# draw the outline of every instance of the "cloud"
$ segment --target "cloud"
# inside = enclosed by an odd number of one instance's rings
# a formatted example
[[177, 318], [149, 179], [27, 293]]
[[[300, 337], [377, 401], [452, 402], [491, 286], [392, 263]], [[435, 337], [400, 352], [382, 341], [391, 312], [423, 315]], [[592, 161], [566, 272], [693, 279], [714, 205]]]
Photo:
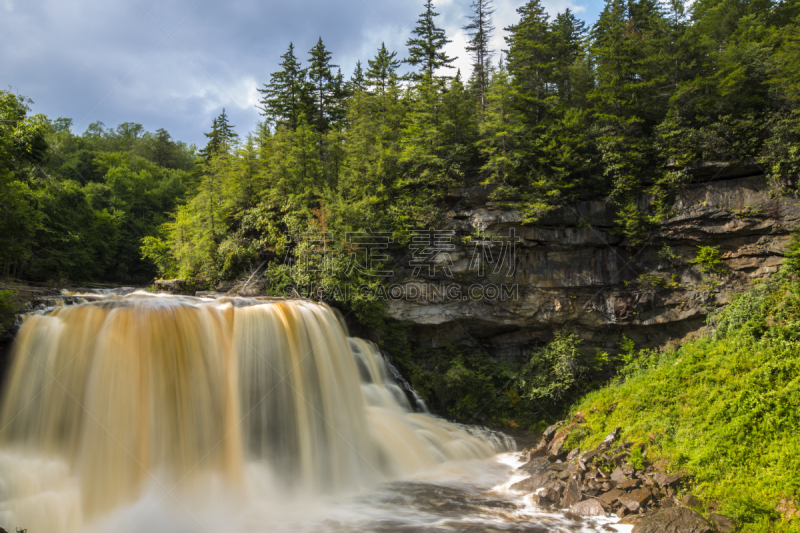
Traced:
[[[73, 117], [78, 132], [99, 120], [111, 127], [125, 121], [140, 122], [149, 130], [165, 127], [174, 138], [201, 145], [213, 117], [225, 107], [240, 134], [253, 130], [260, 117], [256, 108], [260, 95], [256, 89], [269, 81], [290, 41], [294, 43], [299, 57], [304, 60], [320, 35], [348, 78], [359, 58], [365, 66], [383, 41], [402, 58], [406, 53], [405, 44], [423, 7], [423, 1], [400, 2], [388, 0], [294, 0], [290, 2], [249, 0], [224, 2], [185, 0], [166, 2], [154, 0], [101, 1], [30, 0], [23, 2], [0, 0], [0, 52], [3, 58], [2, 83], [35, 100], [34, 110], [52, 117]], [[463, 48], [467, 38], [463, 31], [470, 0], [439, 0], [435, 6], [441, 14], [440, 23], [453, 41], [447, 51], [459, 57], [458, 65], [467, 76], [471, 62]], [[503, 47], [502, 28], [516, 21], [515, 9], [521, 2], [497, 0], [495, 48]], [[569, 0], [549, 0], [544, 4], [552, 14], [569, 5], [577, 12], [582, 6]]]

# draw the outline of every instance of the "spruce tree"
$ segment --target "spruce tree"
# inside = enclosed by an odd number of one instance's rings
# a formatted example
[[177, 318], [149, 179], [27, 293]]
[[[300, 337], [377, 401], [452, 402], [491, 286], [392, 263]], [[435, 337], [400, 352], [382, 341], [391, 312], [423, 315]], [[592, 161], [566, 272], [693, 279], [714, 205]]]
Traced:
[[238, 134], [232, 129], [236, 126], [230, 124], [224, 107], [222, 113], [213, 119], [211, 131], [204, 134], [209, 140], [206, 146], [200, 152], [203, 159], [207, 161], [212, 157], [229, 154], [232, 147], [238, 139]]
[[356, 66], [352, 75], [350, 79], [347, 83], [349, 93], [354, 94], [361, 92], [366, 87], [366, 81], [361, 61], [357, 60]]
[[568, 102], [572, 99], [575, 82], [573, 72], [574, 65], [583, 58], [585, 53], [587, 30], [584, 22], [576, 18], [568, 7], [563, 13], [558, 14], [552, 24], [553, 52], [555, 61], [554, 80], [557, 87], [557, 93], [561, 102]]
[[488, 83], [488, 72], [493, 51], [490, 47], [490, 40], [494, 32], [494, 28], [491, 17], [494, 12], [493, 0], [473, 0], [471, 7], [474, 12], [468, 17], [470, 22], [464, 28], [470, 38], [465, 50], [473, 55], [473, 79], [480, 100], [481, 110], [485, 112], [486, 104], [486, 91]]
[[314, 94], [314, 107], [312, 116], [308, 117], [318, 131], [323, 132], [327, 131], [331, 119], [330, 114], [332, 101], [335, 97], [336, 79], [332, 72], [333, 68], [338, 66], [331, 63], [332, 54], [328, 51], [320, 37], [314, 47], [310, 50], [309, 65], [307, 72], [309, 81]]
[[432, 79], [436, 70], [440, 68], [454, 68], [452, 64], [458, 57], [449, 57], [443, 50], [444, 46], [452, 41], [446, 38], [444, 30], [436, 26], [434, 18], [440, 14], [434, 11], [432, 0], [426, 0], [424, 6], [425, 10], [419, 17], [412, 34], [416, 36], [409, 39], [406, 44], [408, 48], [409, 57], [404, 61], [413, 66], [420, 66], [420, 71], [411, 74], [411, 79], [419, 81], [425, 78]]
[[310, 95], [308, 93], [306, 77], [307, 73], [295, 55], [293, 43], [290, 43], [287, 52], [281, 56], [282, 60], [280, 64], [281, 70], [271, 74], [270, 84], [265, 84], [264, 88], [258, 90], [263, 96], [260, 102], [262, 106], [262, 113], [277, 124], [286, 126], [292, 129], [296, 128], [300, 114], [308, 111]]
[[553, 56], [553, 42], [551, 28], [548, 22], [548, 16], [539, 0], [530, 0], [516, 11], [522, 16], [518, 23], [507, 28], [510, 33], [505, 39], [508, 45], [507, 68], [509, 73], [513, 73], [513, 84], [519, 106], [526, 111], [531, 127], [538, 127], [543, 119], [548, 107], [547, 100], [550, 95], [555, 67], [555, 60]]
[[367, 85], [372, 88], [375, 93], [382, 94], [386, 91], [389, 81], [401, 63], [396, 57], [396, 52], [389, 52], [383, 42], [381, 47], [374, 59], [368, 60], [368, 69], [365, 75]]

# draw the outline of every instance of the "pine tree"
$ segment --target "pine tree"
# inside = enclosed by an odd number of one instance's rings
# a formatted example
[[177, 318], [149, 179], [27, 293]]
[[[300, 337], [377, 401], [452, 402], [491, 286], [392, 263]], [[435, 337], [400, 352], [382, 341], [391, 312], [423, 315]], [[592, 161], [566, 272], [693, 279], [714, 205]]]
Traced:
[[486, 162], [481, 170], [487, 174], [484, 184], [493, 185], [495, 189], [493, 197], [503, 199], [516, 195], [518, 191], [517, 172], [522, 154], [517, 148], [523, 125], [514, 102], [514, 92], [511, 79], [505, 65], [501, 62], [498, 69], [493, 75], [487, 97], [487, 107], [485, 120], [480, 125], [481, 140], [477, 144]]
[[380, 106], [379, 113], [385, 123], [387, 108], [387, 92], [392, 84], [397, 82], [396, 73], [396, 69], [400, 66], [401, 62], [396, 59], [396, 52], [389, 52], [383, 43], [374, 59], [368, 61], [369, 68], [366, 73], [366, 83], [372, 90], [375, 95]]
[[258, 89], [263, 96], [260, 102], [262, 106], [262, 113], [277, 124], [284, 125], [292, 129], [296, 128], [300, 114], [308, 111], [310, 95], [308, 93], [306, 77], [307, 73], [305, 69], [301, 68], [301, 63], [295, 56], [293, 43], [290, 43], [287, 52], [281, 56], [282, 60], [280, 64], [282, 70], [272, 73], [270, 83], [265, 85], [263, 89]]
[[366, 81], [361, 61], [357, 60], [356, 66], [352, 75], [350, 79], [347, 83], [348, 87], [348, 92], [352, 94], [356, 94], [360, 92], [364, 89], [366, 85]]
[[576, 18], [568, 7], [563, 13], [558, 14], [552, 24], [553, 48], [555, 63], [554, 77], [559, 99], [563, 102], [569, 102], [572, 98], [576, 83], [574, 79], [573, 68], [577, 62], [581, 60], [585, 53], [587, 30], [584, 22]]
[[528, 116], [528, 120], [532, 127], [538, 127], [545, 116], [548, 106], [547, 100], [551, 95], [553, 75], [555, 68], [555, 61], [553, 55], [552, 34], [547, 15], [539, 0], [530, 0], [516, 11], [522, 16], [518, 23], [506, 28], [511, 34], [505, 38], [509, 48], [507, 59], [507, 71], [513, 74], [513, 83], [518, 103]]
[[494, 28], [491, 17], [494, 12], [493, 0], [473, 0], [471, 7], [473, 12], [469, 17], [470, 23], [463, 27], [470, 39], [465, 50], [473, 55], [473, 77], [480, 101], [481, 110], [485, 112], [486, 104], [485, 100], [488, 81], [488, 72], [493, 52], [490, 47], [490, 40], [494, 32]]
[[374, 59], [368, 60], [368, 69], [365, 75], [367, 86], [373, 88], [373, 91], [379, 94], [383, 94], [386, 90], [389, 82], [392, 76], [401, 63], [396, 57], [396, 52], [389, 52], [383, 42], [381, 47]]
[[213, 119], [211, 131], [204, 134], [209, 140], [205, 148], [200, 151], [202, 158], [207, 161], [213, 157], [230, 154], [231, 149], [238, 139], [238, 134], [232, 129], [236, 126], [230, 124], [224, 107], [222, 113]]
[[442, 68], [454, 68], [452, 64], [457, 57], [449, 57], [443, 50], [444, 46], [452, 41], [447, 39], [444, 30], [437, 27], [434, 20], [440, 14], [434, 11], [432, 0], [426, 0], [424, 5], [425, 10], [419, 17], [412, 34], [416, 36], [409, 39], [406, 44], [410, 56], [404, 61], [413, 66], [420, 66], [420, 71], [411, 74], [411, 79], [418, 81], [426, 78], [432, 79], [436, 70]]
[[338, 66], [331, 63], [332, 54], [328, 51], [320, 37], [314, 47], [310, 50], [309, 65], [307, 72], [310, 84], [313, 88], [314, 98], [314, 108], [312, 116], [308, 117], [318, 131], [326, 132], [330, 124], [331, 116], [330, 116], [332, 101], [335, 97], [336, 79], [331, 70]]

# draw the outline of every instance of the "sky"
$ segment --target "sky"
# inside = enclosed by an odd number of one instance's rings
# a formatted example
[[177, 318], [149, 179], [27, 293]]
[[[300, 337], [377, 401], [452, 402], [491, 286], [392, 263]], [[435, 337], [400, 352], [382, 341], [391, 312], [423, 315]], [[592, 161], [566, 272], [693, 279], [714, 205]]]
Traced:
[[[33, 99], [32, 111], [52, 118], [73, 118], [73, 132], [81, 133], [96, 120], [111, 128], [123, 122], [141, 123], [149, 132], [164, 127], [175, 139], [203, 147], [213, 118], [225, 108], [238, 133], [244, 137], [262, 119], [257, 108], [260, 95], [256, 89], [268, 83], [290, 41], [305, 65], [308, 52], [320, 36], [347, 79], [360, 58], [365, 67], [383, 42], [401, 58], [406, 57], [406, 43], [423, 7], [423, 0], [170, 0], [0, 0], [0, 88]], [[466, 77], [472, 64], [464, 49], [467, 38], [463, 30], [472, 0], [434, 0], [438, 24], [452, 41], [446, 49]], [[590, 25], [596, 21], [604, 0], [541, 0], [551, 17], [568, 7]], [[503, 28], [518, 21], [516, 10], [525, 0], [494, 0], [495, 50], [504, 49]]]

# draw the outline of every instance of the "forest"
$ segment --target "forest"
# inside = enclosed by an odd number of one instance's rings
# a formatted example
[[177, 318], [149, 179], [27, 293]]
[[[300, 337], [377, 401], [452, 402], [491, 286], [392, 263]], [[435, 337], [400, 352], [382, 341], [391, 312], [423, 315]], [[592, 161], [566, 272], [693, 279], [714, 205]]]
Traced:
[[[590, 27], [568, 10], [550, 17], [538, 0], [529, 1], [517, 10], [520, 19], [508, 28], [503, 51], [490, 49], [494, 33], [492, 0], [473, 0], [465, 25], [473, 67], [468, 77], [453, 68], [432, 0], [426, 0], [403, 55], [384, 46], [345, 77], [321, 38], [306, 56], [290, 43], [275, 71], [260, 87], [263, 121], [254, 132], [239, 136], [223, 108], [211, 125], [202, 149], [174, 140], [164, 128], [148, 133], [140, 124], [124, 123], [113, 129], [94, 122], [81, 135], [71, 131], [71, 120], [31, 114], [30, 101], [9, 91], [0, 92], [0, 206], [0, 269], [5, 277], [36, 282], [114, 282], [146, 285], [156, 277], [190, 278], [204, 288], [263, 269], [268, 291], [277, 294], [289, 287], [314, 287], [316, 297], [344, 284], [375, 286], [381, 279], [346, 267], [353, 249], [343, 236], [367, 228], [393, 234], [390, 255], [403, 252], [412, 229], [434, 227], [443, 209], [469, 182], [491, 186], [492, 200], [516, 209], [533, 222], [555, 207], [588, 197], [604, 197], [618, 208], [617, 230], [634, 246], [669, 213], [664, 199], [691, 179], [685, 168], [698, 161], [755, 161], [770, 179], [776, 194], [792, 192], [800, 165], [800, 47], [797, 2], [766, 0], [696, 0], [690, 7], [681, 0], [608, 0], [597, 22]], [[352, 301], [359, 317], [368, 319], [378, 302]], [[633, 199], [646, 192], [656, 200], [644, 211]], [[324, 268], [290, 268], [300, 262], [324, 263]]]

